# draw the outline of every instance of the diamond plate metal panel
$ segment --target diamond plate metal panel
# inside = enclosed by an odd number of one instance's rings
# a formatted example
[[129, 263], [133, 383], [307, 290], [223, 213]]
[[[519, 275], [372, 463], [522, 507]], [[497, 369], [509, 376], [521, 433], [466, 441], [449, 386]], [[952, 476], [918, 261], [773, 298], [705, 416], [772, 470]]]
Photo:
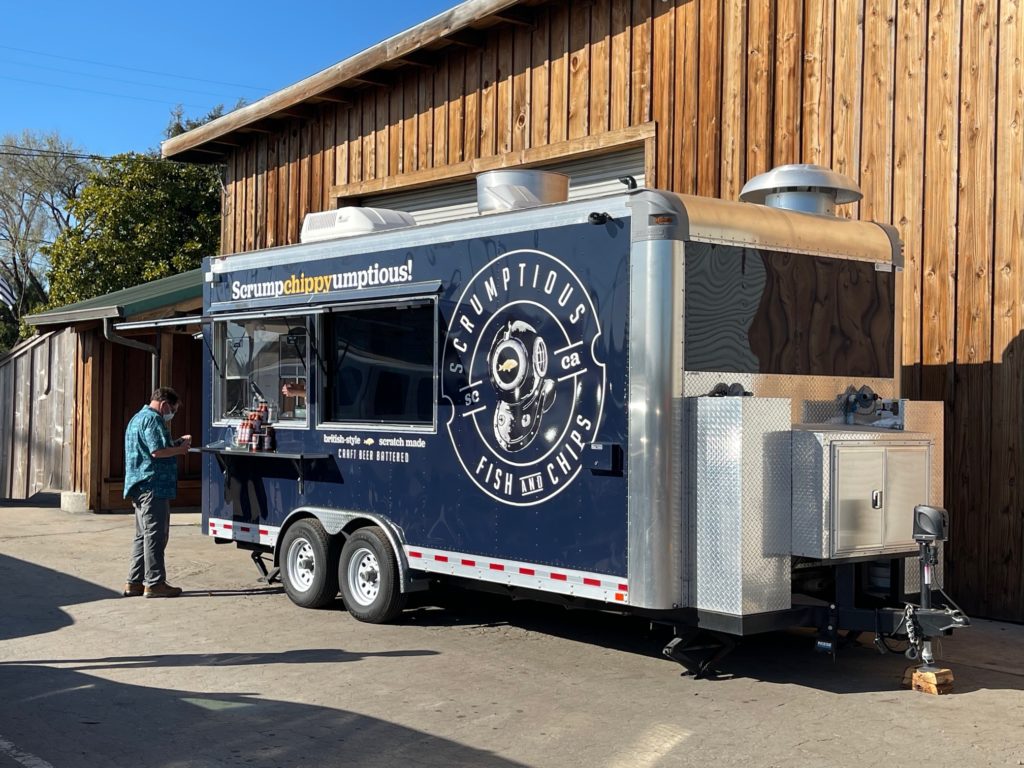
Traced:
[[692, 550], [694, 558], [692, 590], [697, 608], [734, 615], [746, 615], [790, 608], [789, 514], [791, 493], [790, 400], [783, 398], [692, 398], [690, 423], [693, 458], [690, 467]]

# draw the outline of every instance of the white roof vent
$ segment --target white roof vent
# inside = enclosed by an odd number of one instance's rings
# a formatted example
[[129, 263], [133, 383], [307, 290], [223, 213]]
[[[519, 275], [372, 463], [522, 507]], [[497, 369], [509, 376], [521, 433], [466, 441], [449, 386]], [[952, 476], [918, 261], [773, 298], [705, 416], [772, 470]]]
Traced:
[[772, 207], [826, 215], [834, 215], [836, 205], [855, 202], [864, 197], [856, 183], [848, 177], [821, 166], [810, 164], [790, 164], [777, 167], [750, 180], [745, 184], [740, 194], [740, 200]]
[[350, 206], [332, 210], [307, 214], [304, 219], [300, 237], [300, 243], [306, 243], [364, 234], [415, 225], [415, 221], [410, 213], [388, 209]]

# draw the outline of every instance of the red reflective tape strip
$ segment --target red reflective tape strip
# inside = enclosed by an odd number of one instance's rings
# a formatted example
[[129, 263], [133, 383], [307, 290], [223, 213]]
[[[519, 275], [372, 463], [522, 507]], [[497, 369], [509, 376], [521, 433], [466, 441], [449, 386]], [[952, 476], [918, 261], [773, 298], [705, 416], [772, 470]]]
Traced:
[[519, 569], [519, 573], [524, 575], [533, 576], [535, 575], [535, 570], [530, 568], [520, 567]]
[[233, 526], [232, 525], [232, 524], [225, 523], [221, 526], [226, 530], [231, 530]]
[[555, 573], [550, 574], [550, 578], [554, 580], [567, 581], [567, 575], [563, 574]]
[[441, 555], [434, 555], [434, 557], [435, 561], [442, 562], [448, 562], [449, 558], [447, 556]]
[[269, 530], [267, 529], [259, 529], [259, 534], [262, 535], [269, 535]]
[[241, 526], [240, 529], [243, 532], [250, 532], [251, 528], [247, 526]]
[[618, 589], [624, 592], [628, 591], [628, 586], [625, 584], [618, 584]]
[[413, 551], [409, 551], [409, 556], [413, 558], [422, 558], [422, 555], [423, 556], [421, 552]]
[[600, 580], [589, 578], [584, 578], [583, 581], [585, 585], [592, 586], [600, 587], [601, 585]]
[[209, 523], [209, 527], [213, 528], [216, 527], [217, 523], [210, 521]]
[[492, 570], [501, 571], [505, 571], [505, 566], [501, 564], [495, 563], [490, 563], [488, 567]]
[[474, 560], [466, 559], [462, 559], [460, 563], [464, 566], [471, 566], [471, 567], [476, 565], [476, 562]]

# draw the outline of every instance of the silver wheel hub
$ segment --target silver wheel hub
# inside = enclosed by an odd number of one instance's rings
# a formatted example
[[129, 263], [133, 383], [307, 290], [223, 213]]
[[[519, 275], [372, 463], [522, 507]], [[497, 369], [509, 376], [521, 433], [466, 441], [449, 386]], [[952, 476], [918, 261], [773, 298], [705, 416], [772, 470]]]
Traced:
[[350, 559], [347, 570], [347, 575], [349, 590], [356, 602], [363, 606], [369, 606], [376, 600], [380, 590], [380, 566], [376, 556], [369, 548], [359, 548]]
[[297, 538], [290, 546], [287, 554], [286, 565], [289, 581], [294, 588], [301, 592], [305, 592], [312, 586], [315, 576], [315, 559], [311, 543], [303, 538]]

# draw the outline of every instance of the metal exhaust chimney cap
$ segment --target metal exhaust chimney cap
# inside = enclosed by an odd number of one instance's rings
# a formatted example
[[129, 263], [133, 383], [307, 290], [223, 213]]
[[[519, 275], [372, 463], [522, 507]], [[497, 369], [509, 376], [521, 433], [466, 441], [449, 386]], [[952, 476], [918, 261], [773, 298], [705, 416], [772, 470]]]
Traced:
[[567, 175], [554, 172], [520, 168], [508, 168], [483, 172], [476, 177], [478, 212], [482, 214], [503, 211], [507, 211], [566, 201], [568, 197], [569, 179]]
[[774, 168], [749, 180], [744, 186], [739, 196], [741, 201], [816, 214], [834, 215], [836, 205], [859, 201], [863, 195], [856, 183], [846, 176], [814, 164], [789, 164]]

